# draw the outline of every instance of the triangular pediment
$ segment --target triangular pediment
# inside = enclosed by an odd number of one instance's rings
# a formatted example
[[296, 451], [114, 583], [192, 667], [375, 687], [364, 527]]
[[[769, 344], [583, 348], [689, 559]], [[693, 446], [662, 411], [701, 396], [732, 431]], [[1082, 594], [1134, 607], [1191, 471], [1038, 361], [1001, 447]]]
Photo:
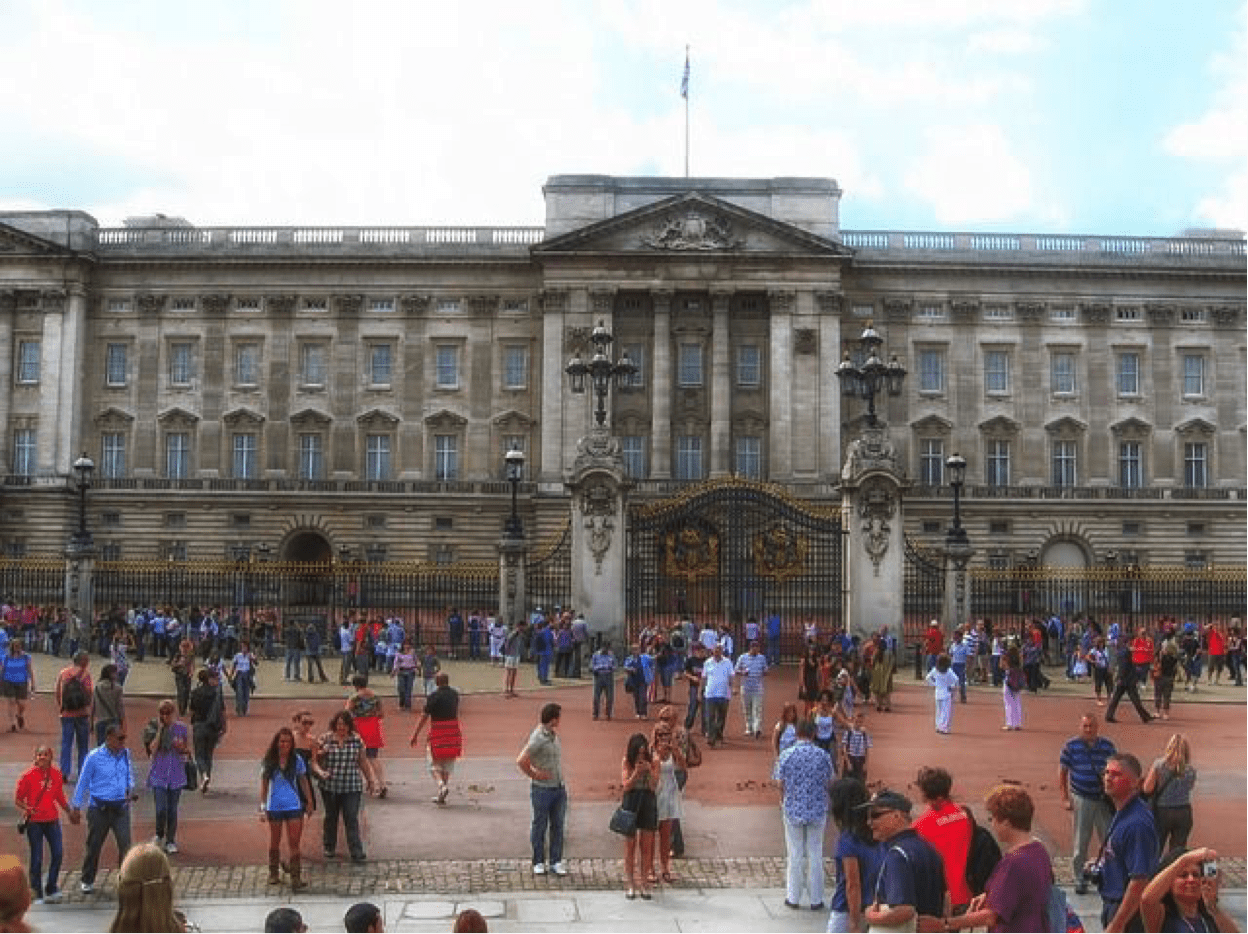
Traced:
[[980, 423], [978, 427], [982, 434], [996, 436], [1017, 434], [1021, 427], [1019, 423], [1005, 416], [999, 415]]
[[839, 243], [704, 193], [689, 192], [629, 211], [553, 238], [533, 246], [532, 253], [537, 258], [575, 254], [638, 254], [681, 257], [708, 255], [766, 254], [819, 256], [828, 258], [852, 256], [853, 251]]
[[1215, 434], [1216, 430], [1214, 425], [1202, 418], [1195, 417], [1175, 427], [1175, 432], [1181, 436], [1187, 436], [1198, 435], [1211, 436]]
[[314, 408], [306, 408], [290, 416], [290, 423], [298, 429], [325, 429], [333, 422], [331, 416]]
[[1145, 437], [1153, 430], [1151, 425], [1135, 417], [1129, 417], [1110, 425], [1110, 429], [1113, 434], [1125, 437]]
[[264, 423], [264, 416], [245, 407], [239, 407], [225, 414], [222, 418], [223, 423], [231, 428], [246, 427], [258, 427]]
[[952, 431], [953, 425], [950, 421], [934, 414], [930, 414], [911, 423], [911, 430], [920, 435], [947, 435]]
[[534, 421], [526, 415], [516, 410], [509, 410], [498, 415], [492, 420], [495, 427], [502, 431], [530, 431], [534, 426]]
[[187, 427], [192, 426], [199, 421], [199, 416], [194, 413], [179, 407], [171, 407], [157, 416], [157, 421], [166, 428], [177, 427]]
[[1044, 427], [1049, 434], [1069, 436], [1079, 434], [1087, 430], [1087, 424], [1070, 416], [1064, 416], [1047, 423]]
[[428, 429], [432, 431], [461, 431], [467, 426], [468, 422], [466, 418], [449, 410], [444, 409], [425, 417], [424, 422]]
[[94, 418], [96, 425], [103, 430], [115, 429], [126, 429], [134, 422], [135, 418], [132, 414], [115, 407], [109, 407]]
[[387, 431], [393, 430], [400, 422], [399, 417], [380, 408], [374, 408], [358, 416], [357, 423], [364, 430]]
[[0, 223], [0, 255], [11, 256], [17, 255], [34, 256], [46, 256], [69, 255], [73, 252], [63, 246], [28, 233], [8, 224]]

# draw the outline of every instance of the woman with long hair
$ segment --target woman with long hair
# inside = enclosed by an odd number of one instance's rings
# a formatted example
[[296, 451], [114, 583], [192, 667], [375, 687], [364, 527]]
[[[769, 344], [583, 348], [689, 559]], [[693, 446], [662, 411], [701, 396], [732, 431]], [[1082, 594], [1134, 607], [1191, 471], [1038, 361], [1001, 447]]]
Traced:
[[1230, 932], [1238, 930], [1233, 920], [1220, 905], [1218, 897], [1219, 883], [1217, 874], [1207, 875], [1204, 868], [1209, 864], [1216, 868], [1217, 852], [1207, 847], [1189, 850], [1177, 847], [1166, 853], [1156, 873], [1141, 894], [1140, 913], [1145, 931], [1207, 931]]
[[799, 666], [798, 693], [798, 699], [805, 703], [803, 715], [809, 717], [819, 698], [820, 688], [819, 684], [821, 667], [818, 648], [815, 644], [808, 644], [804, 655]]
[[312, 731], [316, 721], [311, 712], [305, 709], [292, 714], [292, 730], [295, 746], [295, 751], [302, 761], [309, 776], [307, 791], [308, 796], [307, 803], [309, 816], [317, 811], [316, 793], [311, 781], [312, 775], [321, 780], [325, 775], [319, 764], [320, 750], [319, 741]]
[[870, 796], [863, 782], [855, 778], [843, 778], [834, 782], [830, 789], [830, 812], [839, 832], [835, 858], [837, 884], [831, 899], [831, 909], [826, 930], [830, 932], [848, 932], [863, 930], [863, 910], [871, 903], [881, 860], [881, 845], [875, 841], [868, 820], [868, 810], [865, 806]]
[[[40, 745], [35, 749], [33, 765], [18, 778], [15, 791], [15, 804], [25, 820], [30, 855], [29, 862], [30, 885], [37, 904], [61, 902], [62, 894], [58, 884], [63, 855], [62, 832], [57, 807], [69, 815], [70, 809], [64, 792], [62, 772], [53, 764], [53, 753], [48, 745]], [[45, 840], [50, 852], [46, 884], [42, 874], [42, 859]]]
[[621, 767], [622, 784], [624, 791], [623, 806], [636, 814], [636, 828], [634, 834], [625, 839], [625, 870], [629, 883], [625, 898], [633, 899], [639, 896], [647, 901], [652, 897], [650, 887], [658, 882], [654, 869], [654, 845], [658, 819], [656, 790], [657, 782], [657, 769], [645, 734], [635, 733], [630, 737]]
[[895, 651], [891, 649], [888, 641], [882, 635], [877, 637], [877, 647], [874, 655], [870, 681], [870, 689], [877, 711], [891, 711], [891, 697], [896, 661]]
[[678, 771], [686, 769], [686, 761], [682, 750], [676, 740], [673, 726], [665, 724], [661, 721], [654, 734], [653, 758], [657, 782], [656, 793], [656, 802], [658, 825], [658, 840], [662, 882], [670, 884], [676, 881], [670, 866], [673, 826], [683, 818], [683, 795], [677, 775]]
[[346, 710], [340, 710], [331, 717], [328, 731], [319, 738], [324, 776], [321, 781], [322, 797], [324, 805], [323, 832], [323, 851], [327, 859], [335, 857], [339, 820], [341, 816], [351, 860], [358, 863], [366, 860], [360, 835], [359, 816], [363, 793], [375, 787], [372, 761], [366, 755], [364, 742], [356, 731], [352, 714]]
[[190, 749], [190, 737], [186, 725], [177, 720], [175, 703], [168, 698], [159, 703], [157, 720], [143, 731], [144, 747], [151, 760], [146, 783], [153, 793], [155, 809], [155, 836], [152, 841], [154, 845], [163, 847], [167, 853], [178, 853], [176, 838], [178, 823], [178, 810], [181, 792], [186, 785], [186, 763]]
[[7, 701], [10, 724], [10, 733], [25, 729], [25, 713], [28, 700], [36, 691], [32, 661], [30, 655], [24, 652], [22, 639], [13, 639], [8, 644], [8, 649], [3, 658], [0, 688]]
[[1166, 853], [1173, 848], [1185, 848], [1193, 825], [1191, 798], [1198, 772], [1191, 764], [1190, 744], [1184, 734], [1176, 733], [1170, 737], [1162, 757], [1154, 761], [1143, 781], [1142, 792], [1151, 797], [1159, 843], [1159, 852]]
[[182, 932], [186, 930], [186, 918], [173, 908], [173, 888], [170, 865], [163, 851], [152, 844], [142, 844], [132, 847], [123, 860], [117, 874], [117, 911], [107, 931], [112, 932]]
[[304, 819], [310, 815], [310, 791], [307, 767], [297, 751], [293, 731], [288, 727], [281, 727], [272, 739], [262, 761], [260, 799], [260, 821], [269, 826], [268, 869], [268, 885], [279, 885], [280, 881], [282, 831], [285, 826], [289, 860], [287, 864], [292, 892], [307, 887], [301, 873], [301, 842]]
[[798, 713], [796, 704], [787, 701], [783, 706], [780, 718], [773, 727], [772, 740], [773, 751], [777, 760], [789, 748], [797, 742], [797, 731]]

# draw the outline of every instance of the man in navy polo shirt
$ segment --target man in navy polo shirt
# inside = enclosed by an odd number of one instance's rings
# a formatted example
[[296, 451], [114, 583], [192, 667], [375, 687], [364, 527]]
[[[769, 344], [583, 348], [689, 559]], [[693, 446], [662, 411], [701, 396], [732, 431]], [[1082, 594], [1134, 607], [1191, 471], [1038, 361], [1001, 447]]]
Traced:
[[1141, 929], [1137, 917], [1142, 893], [1157, 869], [1159, 842], [1151, 810], [1139, 797], [1142, 769], [1138, 759], [1129, 753], [1111, 756], [1104, 770], [1103, 785], [1116, 810], [1108, 830], [1107, 841], [1102, 855], [1101, 878], [1098, 889], [1102, 899], [1101, 922], [1106, 933]]
[[883, 844], [882, 862], [871, 903], [863, 913], [868, 925], [900, 929], [914, 924], [920, 929], [930, 929], [948, 915], [950, 908], [943, 863], [937, 851], [919, 836], [910, 824], [911, 800], [899, 793], [883, 788], [861, 807], [868, 809], [869, 824], [875, 839]]
[[1082, 716], [1080, 735], [1070, 738], [1061, 751], [1058, 786], [1064, 808], [1072, 812], [1074, 825], [1072, 869], [1076, 879], [1076, 894], [1086, 894], [1087, 884], [1081, 873], [1086, 862], [1092, 832], [1095, 828], [1098, 840], [1105, 841], [1112, 813], [1104, 795], [1103, 774], [1108, 760], [1118, 752], [1113, 743], [1098, 734], [1098, 719], [1095, 713], [1089, 712]]

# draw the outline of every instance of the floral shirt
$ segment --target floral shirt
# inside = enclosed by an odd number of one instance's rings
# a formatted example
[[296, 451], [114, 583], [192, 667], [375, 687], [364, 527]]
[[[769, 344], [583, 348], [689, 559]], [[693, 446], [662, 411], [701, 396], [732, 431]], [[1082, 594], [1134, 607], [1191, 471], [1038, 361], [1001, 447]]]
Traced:
[[827, 752], [810, 742], [799, 740], [795, 745], [783, 753], [776, 768], [776, 774], [783, 787], [783, 808], [785, 819], [793, 823], [814, 823], [826, 819], [829, 799], [828, 789], [835, 776], [832, 760]]

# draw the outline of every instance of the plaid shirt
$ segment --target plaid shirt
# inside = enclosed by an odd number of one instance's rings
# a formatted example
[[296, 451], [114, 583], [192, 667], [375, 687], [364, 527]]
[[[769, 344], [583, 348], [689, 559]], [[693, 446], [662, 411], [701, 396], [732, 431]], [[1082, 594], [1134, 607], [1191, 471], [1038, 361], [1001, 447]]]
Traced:
[[329, 779], [321, 779], [321, 785], [325, 790], [336, 794], [361, 793], [365, 787], [363, 774], [359, 766], [359, 760], [364, 748], [362, 740], [354, 733], [341, 743], [332, 731], [321, 736], [320, 741], [323, 757], [322, 765], [330, 774]]

